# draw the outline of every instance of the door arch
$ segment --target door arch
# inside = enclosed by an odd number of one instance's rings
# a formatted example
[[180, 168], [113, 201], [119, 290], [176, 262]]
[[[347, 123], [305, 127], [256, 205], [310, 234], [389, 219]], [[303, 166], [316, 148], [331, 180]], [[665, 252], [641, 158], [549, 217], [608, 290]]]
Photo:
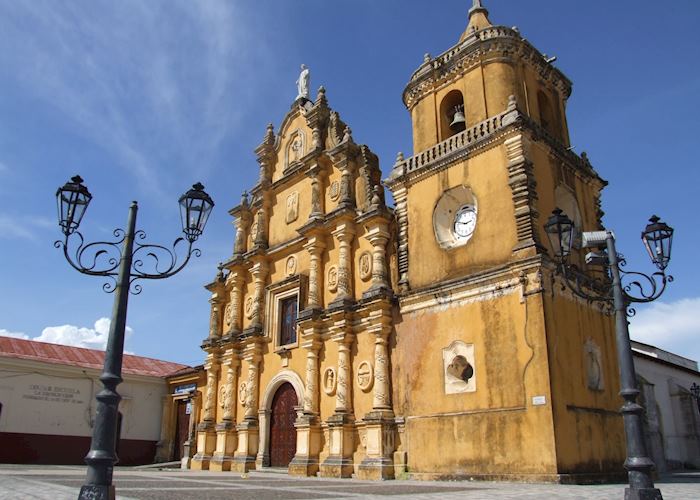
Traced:
[[299, 404], [296, 392], [293, 386], [289, 383], [285, 381], [276, 391], [271, 404], [270, 425], [270, 466], [275, 467], [287, 467], [296, 453], [296, 431], [294, 424], [296, 417], [295, 407]]

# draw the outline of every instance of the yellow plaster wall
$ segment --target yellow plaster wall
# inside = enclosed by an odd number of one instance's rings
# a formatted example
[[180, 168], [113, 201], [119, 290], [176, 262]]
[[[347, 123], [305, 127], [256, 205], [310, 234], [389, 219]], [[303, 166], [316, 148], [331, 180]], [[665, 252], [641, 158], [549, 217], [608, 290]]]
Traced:
[[[583, 301], [557, 293], [545, 296], [545, 305], [556, 436], [558, 462], [561, 473], [620, 471], [625, 458], [623, 421], [618, 411], [622, 401], [619, 397], [619, 380], [613, 318], [603, 314]], [[587, 369], [584, 345], [589, 338], [601, 349], [604, 386], [604, 391], [590, 390], [587, 385]]]
[[[413, 289], [420, 288], [508, 261], [516, 241], [516, 234], [512, 192], [509, 186], [504, 148], [500, 146], [491, 149], [473, 158], [458, 163], [410, 187], [408, 192], [409, 258], [409, 281]], [[477, 201], [478, 217], [475, 232], [467, 245], [446, 251], [440, 248], [433, 231], [433, 209], [445, 190], [464, 184], [471, 189]]]
[[[270, 213], [268, 241], [269, 246], [273, 247], [299, 236], [297, 230], [308, 221], [308, 217], [311, 210], [311, 180], [302, 174], [299, 174], [293, 182], [288, 183], [280, 188], [273, 196]], [[289, 223], [286, 222], [287, 210], [287, 197], [295, 192], [298, 193], [297, 219]]]
[[[460, 473], [552, 473], [557, 470], [550, 400], [547, 354], [542, 315], [537, 313], [539, 297], [529, 298], [527, 307], [519, 302], [519, 294], [513, 293], [502, 297], [484, 296], [482, 301], [438, 307], [430, 311], [415, 312], [396, 319], [396, 345], [393, 352], [393, 389], [395, 412], [407, 418], [408, 467], [412, 472], [453, 474]], [[475, 345], [475, 362], [476, 392], [445, 395], [442, 350], [456, 340]], [[545, 396], [547, 405], [534, 407], [530, 403], [532, 396]]]

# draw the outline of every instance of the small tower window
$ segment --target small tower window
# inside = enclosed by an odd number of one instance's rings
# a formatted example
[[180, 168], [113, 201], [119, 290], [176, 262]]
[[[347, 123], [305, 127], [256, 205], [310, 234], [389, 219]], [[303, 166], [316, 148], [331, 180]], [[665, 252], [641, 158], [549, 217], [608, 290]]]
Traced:
[[550, 101], [546, 94], [542, 91], [538, 91], [537, 96], [540, 120], [540, 123], [543, 128], [555, 137], [559, 136], [557, 129], [555, 117]]
[[444, 140], [451, 136], [463, 131], [466, 127], [466, 120], [463, 95], [459, 90], [451, 90], [443, 99], [440, 106], [440, 131], [441, 133], [440, 140]]

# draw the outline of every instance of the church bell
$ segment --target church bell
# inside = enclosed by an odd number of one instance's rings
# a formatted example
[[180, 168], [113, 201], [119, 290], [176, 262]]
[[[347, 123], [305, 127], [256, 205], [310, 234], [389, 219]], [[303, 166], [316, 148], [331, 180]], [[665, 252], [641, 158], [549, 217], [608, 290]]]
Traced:
[[455, 110], [452, 122], [450, 124], [450, 129], [456, 132], [460, 132], [466, 128], [466, 122], [464, 114], [464, 105], [459, 105], [454, 108]]

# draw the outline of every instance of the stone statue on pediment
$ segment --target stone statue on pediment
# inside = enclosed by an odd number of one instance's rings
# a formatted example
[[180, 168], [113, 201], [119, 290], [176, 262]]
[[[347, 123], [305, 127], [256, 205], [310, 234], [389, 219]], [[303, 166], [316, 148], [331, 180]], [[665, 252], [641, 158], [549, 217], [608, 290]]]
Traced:
[[301, 71], [298, 80], [296, 81], [297, 85], [298, 92], [297, 99], [303, 98], [309, 100], [310, 98], [310, 72], [308, 68], [303, 64], [301, 66]]

